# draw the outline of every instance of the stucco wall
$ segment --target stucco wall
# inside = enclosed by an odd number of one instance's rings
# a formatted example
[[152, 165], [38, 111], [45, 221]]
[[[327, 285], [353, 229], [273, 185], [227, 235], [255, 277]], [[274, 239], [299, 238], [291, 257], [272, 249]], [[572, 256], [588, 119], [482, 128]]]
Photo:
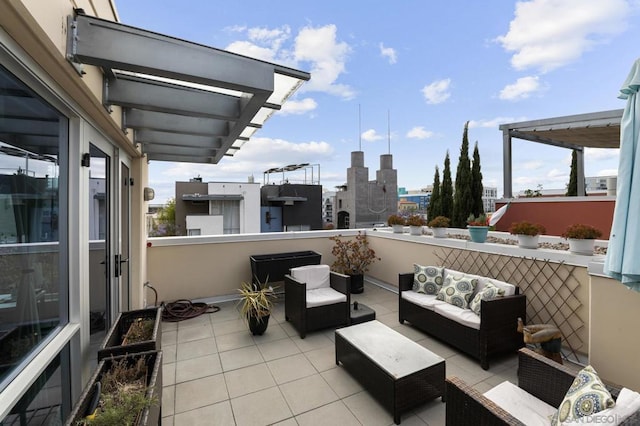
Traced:
[[640, 293], [630, 290], [617, 281], [603, 276], [591, 274], [591, 313], [590, 317], [591, 327], [590, 335], [589, 362], [603, 378], [618, 384], [636, 390], [640, 390], [640, 374], [638, 374], [638, 363], [640, 359], [640, 334], [637, 329], [640, 324]]

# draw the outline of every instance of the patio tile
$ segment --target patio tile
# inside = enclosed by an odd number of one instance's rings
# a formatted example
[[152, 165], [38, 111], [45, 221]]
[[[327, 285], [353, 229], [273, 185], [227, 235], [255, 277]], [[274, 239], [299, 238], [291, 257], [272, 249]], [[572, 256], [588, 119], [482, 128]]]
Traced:
[[307, 412], [295, 417], [299, 426], [310, 426], [339, 425], [343, 426], [356, 425], [360, 425], [360, 422], [356, 418], [349, 410], [342, 401], [337, 401], [332, 403]]
[[230, 398], [234, 398], [271, 387], [275, 386], [276, 383], [267, 365], [263, 364], [258, 364], [253, 366], [243, 368], [224, 373], [226, 383]]
[[425, 333], [413, 327], [406, 325], [402, 325], [396, 322], [396, 326], [392, 327], [395, 331], [416, 342], [425, 338]]
[[325, 347], [334, 347], [334, 342], [326, 337], [324, 333], [318, 332], [308, 334], [304, 339], [293, 339], [294, 342], [300, 350], [300, 351], [305, 352]]
[[292, 417], [292, 413], [279, 389], [275, 387], [267, 389], [236, 398], [231, 399], [231, 403], [236, 425], [240, 426], [249, 425], [263, 425], [275, 423]]
[[[414, 410], [414, 412], [416, 415], [430, 426], [444, 426], [446, 423], [445, 419], [446, 413], [446, 404], [441, 402], [441, 398], [428, 402], [424, 405]], [[402, 419], [403, 423], [404, 425], [404, 419]]]
[[176, 331], [178, 328], [178, 322], [173, 322], [163, 321], [162, 324], [162, 332]]
[[280, 389], [294, 414], [299, 414], [308, 411], [339, 399], [337, 395], [319, 374], [300, 379], [280, 385]]
[[208, 314], [203, 314], [196, 317], [184, 320], [178, 322], [178, 331], [191, 327], [203, 325], [211, 325], [210, 319]]
[[376, 312], [376, 317], [384, 315], [393, 313], [392, 311], [387, 308], [381, 303], [376, 303], [368, 306]]
[[272, 426], [298, 426], [298, 424], [296, 420], [293, 417], [277, 423], [272, 424], [274, 425]]
[[335, 347], [333, 346], [318, 349], [303, 353], [316, 369], [319, 372], [325, 371], [336, 367], [335, 352]]
[[163, 331], [162, 336], [162, 344], [165, 345], [173, 345], [177, 344], [177, 330], [172, 330], [174, 331]]
[[282, 358], [267, 362], [267, 365], [277, 384], [281, 384], [318, 373], [315, 368], [303, 354], [298, 354], [288, 357]]
[[216, 344], [218, 352], [223, 352], [253, 345], [255, 343], [250, 333], [246, 331], [232, 333], [216, 336]]
[[213, 331], [212, 327], [210, 323], [201, 324], [190, 327], [184, 328], [179, 328], [178, 333], [177, 339], [178, 343], [181, 343], [213, 337]]
[[[178, 346], [177, 351], [176, 359], [180, 361], [212, 354], [217, 353], [216, 340], [212, 337], [204, 339], [195, 340], [182, 343]], [[163, 346], [163, 352], [166, 350]]]
[[285, 332], [289, 337], [298, 337], [299, 339], [299, 334], [298, 332], [293, 326], [290, 322], [286, 321], [281, 323], [280, 324], [280, 325]]
[[397, 312], [395, 313], [391, 313], [383, 315], [380, 315], [376, 314], [376, 320], [386, 325], [391, 328], [395, 327], [400, 324], [399, 323], [398, 318], [398, 314]]
[[321, 373], [322, 376], [341, 399], [359, 392], [363, 390], [362, 386], [345, 370], [339, 367], [336, 367]]
[[178, 346], [174, 344], [175, 345], [162, 345], [162, 360], [163, 364], [173, 363], [176, 362], [176, 354]]
[[174, 426], [196, 426], [200, 425], [204, 426], [215, 425], [234, 425], [234, 419], [230, 401], [224, 401], [178, 414], [174, 418]]
[[164, 386], [162, 390], [162, 402], [161, 400], [162, 408], [162, 414], [165, 416], [174, 414], [175, 402], [175, 386]]
[[370, 395], [364, 391], [343, 399], [344, 403], [349, 409], [363, 425], [372, 426], [382, 425], [387, 426], [393, 424], [393, 416], [386, 410]]
[[262, 343], [257, 346], [265, 361], [270, 361], [276, 359], [281, 358], [299, 353], [300, 351], [294, 342], [289, 338], [278, 340], [270, 342]]
[[177, 384], [175, 388], [175, 412], [180, 413], [203, 407], [223, 401], [228, 399], [228, 394], [223, 374], [219, 374], [214, 376], [210, 376], [200, 379]]
[[223, 369], [224, 372], [265, 362], [256, 346], [250, 346], [248, 347], [219, 353]]
[[182, 361], [178, 361], [176, 364], [176, 383], [184, 382], [221, 373], [222, 369], [221, 363], [218, 354], [213, 354], [201, 357], [189, 359]]
[[162, 426], [174, 426], [174, 416], [165, 416], [167, 417], [162, 417], [161, 423], [162, 421]]
[[216, 324], [214, 329], [216, 338], [222, 335], [233, 333], [241, 331], [248, 331], [248, 327], [243, 320], [238, 318], [238, 319], [231, 320], [217, 323]]
[[254, 343], [258, 344], [271, 341], [278, 340], [289, 337], [280, 324], [270, 321], [267, 329], [263, 335], [251, 336]]
[[176, 363], [172, 363], [164, 364], [163, 362], [162, 370], [163, 368], [162, 375], [163, 386], [175, 385], [176, 369]]
[[408, 413], [403, 416], [402, 421], [402, 426], [423, 426], [427, 425], [438, 426], [445, 426], [445, 424], [437, 422], [432, 423], [428, 423], [423, 420], [415, 414], [411, 413]]
[[216, 313], [209, 314], [209, 318], [212, 324], [216, 324], [222, 322], [238, 319], [240, 315], [238, 311], [235, 306], [235, 302], [226, 302], [215, 305], [221, 308]]
[[417, 341], [417, 343], [433, 352], [437, 354], [441, 357], [446, 359], [452, 356], [457, 355], [457, 352], [452, 347], [429, 336], [426, 336], [422, 339]]

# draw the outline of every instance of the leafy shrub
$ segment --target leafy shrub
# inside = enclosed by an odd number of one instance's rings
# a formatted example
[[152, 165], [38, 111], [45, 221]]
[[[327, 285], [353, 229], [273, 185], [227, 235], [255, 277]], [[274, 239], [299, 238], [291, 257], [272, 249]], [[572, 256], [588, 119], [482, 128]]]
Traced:
[[600, 230], [590, 225], [582, 224], [576, 224], [569, 226], [566, 230], [561, 236], [566, 239], [595, 239], [599, 238], [603, 234]]
[[450, 219], [444, 216], [438, 216], [428, 222], [428, 226], [434, 228], [445, 228], [450, 226]]
[[387, 222], [389, 226], [396, 225], [405, 225], [405, 220], [402, 216], [394, 214], [388, 217]]
[[543, 234], [546, 230], [544, 226], [540, 224], [534, 224], [530, 222], [526, 221], [516, 222], [512, 223], [509, 229], [510, 234], [517, 235], [522, 235], [535, 236], [541, 234]]

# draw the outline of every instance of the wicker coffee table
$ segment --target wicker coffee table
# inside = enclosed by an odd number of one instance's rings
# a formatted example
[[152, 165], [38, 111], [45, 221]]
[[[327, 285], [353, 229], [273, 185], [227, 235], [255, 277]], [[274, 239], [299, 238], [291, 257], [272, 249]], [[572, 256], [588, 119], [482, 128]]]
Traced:
[[374, 320], [335, 330], [336, 364], [341, 364], [354, 377], [386, 408], [392, 412], [396, 425], [401, 423], [401, 414], [437, 397], [444, 399], [445, 385], [445, 360], [378, 321]]

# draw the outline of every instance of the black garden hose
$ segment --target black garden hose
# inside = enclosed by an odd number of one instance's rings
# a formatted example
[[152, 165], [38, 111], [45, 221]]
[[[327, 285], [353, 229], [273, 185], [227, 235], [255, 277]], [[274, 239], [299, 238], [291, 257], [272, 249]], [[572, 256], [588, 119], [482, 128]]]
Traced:
[[161, 305], [163, 309], [162, 316], [163, 321], [170, 322], [176, 322], [194, 318], [206, 313], [213, 313], [218, 312], [220, 308], [212, 304], [208, 304], [201, 302], [191, 302], [190, 300], [180, 299], [173, 302], [166, 303], [162, 302]]

